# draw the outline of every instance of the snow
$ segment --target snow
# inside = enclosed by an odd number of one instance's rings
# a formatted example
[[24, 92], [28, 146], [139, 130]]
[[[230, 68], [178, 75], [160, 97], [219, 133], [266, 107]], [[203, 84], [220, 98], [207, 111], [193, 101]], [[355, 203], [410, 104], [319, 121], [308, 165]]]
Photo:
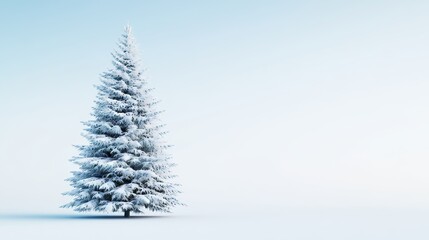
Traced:
[[142, 195], [141, 195], [137, 197], [136, 196], [136, 201], [140, 202], [144, 204], [149, 204], [150, 202], [150, 200], [146, 197]]
[[126, 201], [127, 199], [131, 194], [131, 189], [129, 189], [127, 185], [123, 185], [117, 188], [112, 191], [113, 195], [112, 200], [117, 201]]
[[100, 186], [100, 189], [105, 190], [110, 190], [114, 189], [116, 185], [115, 184], [114, 182], [110, 181], [108, 182], [107, 182]]
[[172, 239], [201, 240], [237, 240], [241, 239], [252, 240], [266, 239], [271, 240], [391, 240], [411, 239], [416, 240], [429, 240], [429, 223], [427, 219], [428, 211], [404, 209], [370, 208], [326, 208], [298, 209], [285, 209], [277, 211], [263, 211], [244, 209], [242, 213], [223, 212], [202, 214], [193, 213], [162, 216], [151, 216], [133, 217], [126, 219], [118, 215], [103, 216], [98, 215], [42, 214], [9, 215], [0, 213], [0, 231], [2, 240], [29, 239], [41, 239], [45, 240], [56, 239], [70, 240], [117, 239], [134, 239], [141, 238], [143, 233], [146, 239], [168, 240]]

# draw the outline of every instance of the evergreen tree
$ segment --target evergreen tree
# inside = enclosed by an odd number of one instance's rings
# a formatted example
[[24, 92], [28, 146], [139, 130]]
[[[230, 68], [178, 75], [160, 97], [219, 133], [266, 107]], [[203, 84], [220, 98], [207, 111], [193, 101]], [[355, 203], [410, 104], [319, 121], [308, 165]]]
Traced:
[[73, 176], [69, 180], [73, 190], [64, 194], [74, 196], [73, 201], [61, 207], [70, 207], [77, 211], [102, 211], [115, 212], [122, 211], [128, 218], [131, 212], [140, 213], [145, 210], [169, 212], [172, 207], [180, 204], [176, 198], [178, 192], [177, 185], [171, 181], [174, 177], [169, 170], [174, 164], [170, 162], [165, 150], [169, 147], [163, 140], [162, 126], [159, 121], [158, 116], [160, 112], [154, 109], [157, 102], [150, 94], [151, 90], [143, 77], [134, 37], [131, 32], [131, 28], [127, 26], [118, 44], [118, 50], [113, 53], [113, 68], [101, 74], [101, 84], [97, 85], [98, 93], [92, 115], [94, 119], [84, 123], [86, 127], [84, 135], [88, 141], [87, 145], [77, 146], [80, 154], [70, 161], [79, 165], [79, 170], [72, 172]]

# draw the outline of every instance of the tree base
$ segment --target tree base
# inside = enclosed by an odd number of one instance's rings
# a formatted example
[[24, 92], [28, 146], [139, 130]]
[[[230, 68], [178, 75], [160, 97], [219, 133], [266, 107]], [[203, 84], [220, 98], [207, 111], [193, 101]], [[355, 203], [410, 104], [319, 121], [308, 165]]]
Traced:
[[124, 211], [124, 216], [125, 218], [129, 218], [130, 216], [130, 211], [128, 210], [126, 211]]

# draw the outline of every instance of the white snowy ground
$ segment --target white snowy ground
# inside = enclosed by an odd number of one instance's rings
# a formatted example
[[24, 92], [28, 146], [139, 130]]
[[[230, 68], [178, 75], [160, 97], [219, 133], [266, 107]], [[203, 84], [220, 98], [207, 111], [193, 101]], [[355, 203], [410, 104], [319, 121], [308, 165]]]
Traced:
[[117, 215], [57, 214], [0, 214], [0, 239], [4, 240], [15, 239], [74, 239], [176, 239], [197, 240], [224, 239], [273, 239], [292, 240], [296, 239], [333, 240], [394, 240], [398, 239], [425, 240], [429, 239], [429, 211], [402, 209], [361, 208], [293, 208], [267, 212], [259, 210], [231, 213], [193, 214], [174, 214], [170, 216], [142, 216], [125, 219]]

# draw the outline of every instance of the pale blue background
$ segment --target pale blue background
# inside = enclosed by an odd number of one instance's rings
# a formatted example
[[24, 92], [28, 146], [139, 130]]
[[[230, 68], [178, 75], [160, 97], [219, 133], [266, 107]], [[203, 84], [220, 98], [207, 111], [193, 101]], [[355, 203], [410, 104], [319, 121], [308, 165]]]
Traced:
[[[183, 186], [182, 199], [190, 206], [176, 210], [177, 214], [260, 213], [287, 215], [288, 209], [352, 209], [378, 209], [379, 215], [364, 214], [361, 222], [351, 221], [340, 229], [355, 229], [369, 222], [388, 220], [384, 228], [362, 227], [363, 231], [376, 232], [374, 239], [388, 239], [422, 231], [416, 235], [426, 239], [423, 214], [429, 208], [429, 80], [429, 14], [429, 1], [330, 1], [1, 1], [0, 6], [0, 131], [0, 212], [72, 213], [57, 208], [68, 200], [59, 194], [69, 189], [64, 180], [74, 167], [68, 160], [76, 153], [72, 145], [85, 142], [80, 134], [83, 127], [80, 122], [88, 119], [96, 92], [93, 85], [98, 83], [98, 75], [110, 66], [110, 54], [126, 23], [132, 24], [141, 51], [149, 82], [157, 89], [155, 95], [162, 100], [159, 108], [167, 111], [162, 116], [170, 131], [168, 141], [176, 146], [171, 151], [178, 165], [176, 171]], [[327, 233], [314, 217], [309, 222], [319, 237]], [[391, 219], [391, 215], [415, 220], [412, 225], [406, 225]], [[346, 232], [337, 234], [339, 239], [354, 239]], [[344, 218], [331, 216], [330, 221], [341, 224]], [[291, 219], [285, 221], [301, 226], [290, 229], [307, 228]], [[355, 239], [371, 239], [364, 233]], [[308, 220], [300, 214], [300, 218], [304, 225]]]

